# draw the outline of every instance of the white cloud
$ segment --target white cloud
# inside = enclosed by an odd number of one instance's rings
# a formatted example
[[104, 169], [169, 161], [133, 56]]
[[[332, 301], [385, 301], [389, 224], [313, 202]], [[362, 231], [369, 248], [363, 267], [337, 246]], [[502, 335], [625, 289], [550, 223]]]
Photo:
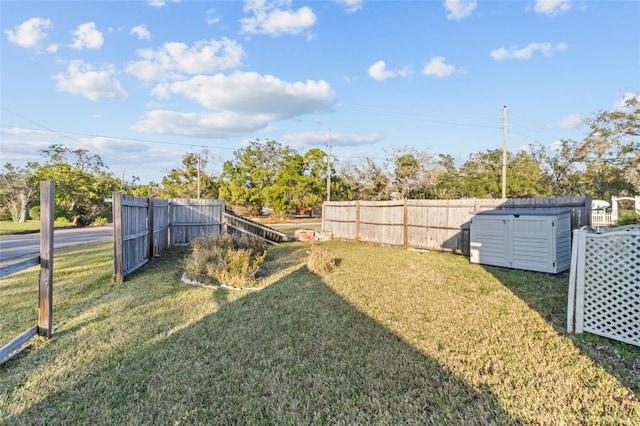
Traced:
[[49, 130], [43, 130], [23, 128], [17, 127], [8, 128], [2, 127], [4, 128], [0, 128], [0, 134], [15, 136], [41, 136], [48, 137], [53, 136], [57, 133]]
[[333, 105], [336, 96], [329, 84], [323, 81], [286, 82], [272, 76], [237, 71], [231, 75], [197, 76], [189, 80], [159, 84], [152, 93], [164, 96], [181, 95], [198, 103], [211, 111], [202, 113], [189, 113], [160, 110], [151, 111], [132, 127], [135, 130], [143, 132], [174, 134], [198, 137], [226, 137], [243, 134], [268, 127], [270, 121], [291, 118], [303, 114], [327, 110]]
[[205, 19], [206, 23], [212, 25], [217, 23], [220, 22], [222, 18], [220, 16], [215, 9], [210, 9], [206, 11], [206, 17]]
[[368, 75], [374, 79], [380, 81], [382, 81], [389, 78], [393, 78], [397, 76], [397, 73], [387, 70], [385, 61], [380, 60], [375, 63], [369, 67], [368, 71]]
[[363, 4], [364, 0], [334, 0], [337, 4], [342, 5], [347, 13], [353, 13], [359, 10], [363, 7]]
[[464, 18], [470, 15], [477, 5], [477, 0], [445, 0], [444, 6], [447, 11], [447, 18], [450, 20], [459, 20]]
[[565, 129], [573, 129], [579, 127], [585, 123], [585, 119], [584, 115], [576, 113], [562, 118], [556, 126], [552, 126], [555, 127]]
[[[287, 142], [287, 145], [297, 149], [305, 147], [322, 146], [326, 146], [328, 139], [328, 131], [310, 131], [308, 132], [293, 133], [283, 135], [283, 139]], [[383, 139], [382, 135], [376, 133], [368, 134], [348, 134], [332, 132], [331, 137], [331, 142], [332, 146], [358, 146], [375, 144]]]
[[335, 95], [330, 85], [324, 81], [311, 81], [290, 83], [269, 75], [262, 75], [251, 72], [242, 72], [238, 71], [228, 76], [221, 74], [210, 76], [196, 76], [189, 80], [176, 82], [162, 86], [162, 92], [166, 94], [179, 94], [189, 99], [196, 101], [208, 109], [230, 111], [248, 115], [258, 115], [274, 119], [282, 119], [316, 111], [328, 109], [334, 103]]
[[291, 4], [291, 0], [277, 0], [273, 1], [261, 0], [245, 0], [244, 11], [254, 15], [240, 20], [242, 26], [241, 33], [248, 34], [267, 34], [275, 37], [284, 34], [290, 34], [295, 35], [314, 25], [316, 21], [316, 17], [311, 8], [305, 6], [295, 11], [290, 9]]
[[14, 27], [14, 30], [6, 30], [5, 33], [9, 41], [25, 48], [37, 48], [40, 46], [40, 42], [47, 37], [46, 31], [52, 27], [52, 23], [49, 19], [37, 18], [32, 18], [25, 21], [18, 26]]
[[227, 38], [221, 40], [199, 41], [190, 47], [183, 43], [175, 42], [165, 43], [161, 49], [157, 51], [150, 49], [142, 49], [135, 52], [142, 60], [131, 63], [126, 67], [126, 71], [142, 80], [148, 81], [180, 78], [183, 74], [196, 74], [207, 73], [241, 66], [244, 52], [240, 44]]
[[170, 134], [194, 137], [218, 137], [222, 138], [240, 135], [262, 129], [269, 123], [268, 117], [256, 116], [247, 116], [232, 112], [183, 113], [165, 110], [156, 110], [146, 113], [144, 117], [131, 128], [140, 132], [162, 134]]
[[567, 50], [568, 45], [563, 42], [557, 43], [555, 46], [550, 43], [542, 43], [534, 42], [523, 48], [514, 47], [506, 48], [502, 47], [491, 51], [491, 55], [495, 60], [516, 59], [531, 59], [531, 58], [535, 52], [539, 51], [545, 56], [549, 56], [556, 52]]
[[550, 16], [557, 16], [561, 14], [566, 12], [571, 9], [571, 4], [570, 0], [536, 0], [534, 11], [539, 14], [544, 14]]
[[435, 76], [441, 78], [452, 75], [456, 70], [456, 66], [445, 64], [445, 57], [434, 57], [423, 67], [423, 74]]
[[107, 65], [98, 71], [94, 70], [92, 64], [87, 64], [80, 60], [74, 60], [68, 65], [67, 74], [59, 74], [53, 77], [57, 82], [57, 91], [64, 92], [83, 96], [93, 101], [97, 101], [101, 99], [127, 99], [129, 94], [121, 87], [119, 82], [111, 78], [115, 71], [112, 65]]
[[622, 95], [622, 99], [614, 103], [613, 110], [620, 111], [629, 112], [630, 108], [637, 108], [637, 105], [640, 105], [640, 94], [634, 93], [626, 93]]
[[91, 22], [79, 25], [76, 31], [74, 31], [74, 36], [73, 43], [69, 46], [75, 49], [82, 49], [86, 48], [91, 49], [100, 49], [104, 42], [103, 36], [101, 32], [97, 30], [94, 22]]
[[151, 34], [145, 24], [142, 25], [139, 25], [132, 28], [130, 32], [130, 34], [134, 35], [134, 34], [141, 40], [150, 40], [151, 38]]
[[[168, 3], [164, 0], [147, 0], [147, 4], [152, 7], [155, 7], [160, 8], [166, 6], [166, 3]], [[171, 2], [176, 3], [180, 2], [182, 0], [170, 0]]]

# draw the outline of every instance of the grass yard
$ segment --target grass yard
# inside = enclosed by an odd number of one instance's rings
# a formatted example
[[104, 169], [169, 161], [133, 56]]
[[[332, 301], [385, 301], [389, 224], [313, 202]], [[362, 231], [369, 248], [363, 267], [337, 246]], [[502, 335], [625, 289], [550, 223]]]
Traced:
[[[305, 263], [309, 246], [301, 242], [271, 247], [259, 282], [267, 287], [260, 292], [231, 292], [191, 286], [179, 282], [185, 249], [175, 249], [147, 265], [117, 286], [111, 284], [111, 244], [105, 241], [56, 252], [54, 287], [54, 339], [34, 339], [32, 346], [0, 367], [0, 423], [11, 425], [36, 424], [350, 424], [640, 424], [640, 349], [591, 336], [564, 335], [567, 277], [471, 265], [466, 257], [440, 253], [425, 253], [334, 241], [321, 244], [337, 258], [338, 269], [323, 278], [308, 273]], [[33, 269], [0, 280], [0, 345], [36, 322], [37, 270]]]
[[[22, 234], [27, 233], [35, 233], [40, 231], [40, 220], [29, 220], [29, 221], [21, 223], [10, 221], [0, 221], [0, 235]], [[71, 227], [71, 224], [68, 222], [54, 222], [54, 227], [57, 228]]]

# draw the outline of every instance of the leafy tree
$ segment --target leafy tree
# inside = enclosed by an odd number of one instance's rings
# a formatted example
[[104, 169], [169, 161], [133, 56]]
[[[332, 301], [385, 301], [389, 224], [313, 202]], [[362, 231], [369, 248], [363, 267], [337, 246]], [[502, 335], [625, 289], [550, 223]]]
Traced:
[[[502, 194], [502, 150], [497, 149], [472, 154], [469, 160], [460, 167], [460, 190], [462, 196], [476, 198], [500, 198]], [[543, 196], [549, 193], [548, 188], [544, 184], [544, 175], [541, 168], [532, 156], [522, 150], [515, 156], [507, 151], [507, 185], [506, 190], [508, 198], [517, 197], [528, 197]]]
[[546, 147], [541, 144], [530, 144], [529, 150], [532, 157], [542, 168], [544, 176], [544, 180], [550, 187], [550, 191], [553, 195], [560, 196], [569, 196], [580, 195], [582, 192], [581, 185], [578, 178], [578, 163], [575, 158], [576, 142], [572, 140], [561, 140], [560, 143], [551, 147]]
[[280, 169], [273, 186], [267, 190], [267, 200], [273, 207], [275, 212], [280, 215], [285, 215], [291, 212], [292, 210], [299, 214], [305, 213], [322, 201], [322, 196], [323, 190], [321, 186], [321, 182], [314, 178], [305, 166], [305, 158], [298, 154], [293, 154], [284, 159], [281, 163]]
[[27, 220], [29, 204], [38, 197], [38, 186], [32, 181], [31, 176], [33, 172], [31, 165], [24, 168], [15, 167], [10, 163], [4, 164], [4, 172], [0, 174], [0, 206], [9, 211], [12, 220], [19, 222], [24, 222]]
[[209, 176], [205, 171], [210, 161], [208, 150], [201, 154], [191, 153], [186, 153], [181, 162], [182, 167], [172, 169], [167, 176], [162, 178], [162, 188], [158, 191], [158, 195], [167, 198], [198, 198], [196, 197], [211, 199], [218, 198], [218, 190], [216, 180]]
[[581, 179], [585, 192], [600, 198], [608, 199], [613, 195], [626, 195], [640, 191], [640, 93], [626, 96], [621, 107], [612, 111], [600, 111], [589, 123], [590, 131], [586, 138], [576, 148], [576, 160], [585, 166], [581, 174]]
[[223, 169], [219, 182], [219, 193], [221, 198], [227, 200], [229, 203], [248, 207], [251, 214], [258, 214], [267, 201], [268, 193], [275, 183], [279, 171], [283, 166], [282, 161], [294, 155], [294, 150], [273, 140], [262, 142], [257, 140], [250, 141], [247, 147], [234, 152], [235, 161], [228, 161], [223, 164]]
[[392, 190], [400, 193], [402, 198], [424, 199], [433, 194], [434, 184], [433, 173], [432, 157], [427, 150], [420, 150], [408, 147], [396, 148], [387, 151], [386, 166], [390, 174], [389, 179], [393, 186]]
[[392, 191], [393, 193], [393, 186], [383, 168], [377, 164], [373, 159], [367, 158], [363, 164], [353, 166], [351, 182], [353, 195], [356, 199], [367, 200], [380, 200], [389, 199]]
[[455, 165], [455, 160], [451, 155], [445, 154], [439, 154], [438, 158], [435, 162], [435, 166], [432, 172], [434, 181], [433, 198], [438, 199], [456, 199], [461, 197], [461, 193], [458, 187], [459, 177], [458, 169]]
[[49, 180], [55, 182], [56, 216], [63, 216], [75, 223], [90, 223], [96, 216], [108, 216], [112, 207], [104, 202], [104, 198], [110, 197], [113, 191], [119, 189], [121, 183], [106, 171], [106, 167], [98, 155], [91, 155], [85, 150], [71, 150], [61, 145], [52, 145], [46, 149], [40, 150], [41, 154], [46, 157], [45, 165], [36, 165], [32, 177], [32, 181]]

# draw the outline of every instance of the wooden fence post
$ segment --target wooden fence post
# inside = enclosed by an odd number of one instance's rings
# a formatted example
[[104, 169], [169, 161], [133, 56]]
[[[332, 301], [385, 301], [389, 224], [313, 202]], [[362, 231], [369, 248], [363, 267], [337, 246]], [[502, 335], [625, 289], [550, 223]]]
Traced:
[[408, 248], [408, 201], [405, 197], [403, 204], [403, 248], [406, 249]]
[[148, 258], [151, 259], [154, 257], [154, 240], [155, 234], [154, 213], [155, 207], [154, 198], [150, 197], [148, 200], [148, 215], [147, 213], [148, 221], [149, 238], [148, 243]]
[[40, 265], [39, 288], [38, 317], [38, 334], [47, 337], [51, 337], [52, 329], [53, 276], [53, 239], [55, 207], [55, 183], [50, 181], [42, 181], [40, 185], [41, 224], [40, 225]]
[[355, 224], [355, 242], [359, 242], [360, 240], [360, 200], [356, 201]]
[[123, 242], [122, 204], [122, 193], [118, 192], [113, 192], [113, 211], [114, 245], [114, 282], [119, 283], [123, 282], [124, 275]]

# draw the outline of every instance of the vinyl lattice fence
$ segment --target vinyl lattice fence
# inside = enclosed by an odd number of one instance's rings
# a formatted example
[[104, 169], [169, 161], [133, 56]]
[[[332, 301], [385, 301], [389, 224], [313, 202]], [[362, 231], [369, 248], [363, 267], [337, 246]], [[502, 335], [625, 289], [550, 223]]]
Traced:
[[567, 209], [571, 210], [572, 229], [590, 225], [591, 217], [591, 196], [559, 197], [498, 200], [491, 199], [433, 200], [367, 201], [326, 202], [323, 205], [322, 231], [330, 232], [333, 238], [373, 243], [377, 244], [452, 252], [466, 255], [470, 255], [469, 238], [471, 216], [474, 212], [491, 209], [531, 209], [542, 210]]
[[569, 290], [568, 311], [568, 331], [579, 333], [585, 331], [635, 345], [640, 347], [640, 226], [631, 226], [616, 228], [601, 234], [584, 229], [574, 231], [574, 236]]
[[199, 236], [221, 234], [223, 227], [224, 200], [184, 199], [160, 199], [130, 196], [115, 192], [113, 196], [114, 242], [114, 281], [121, 282], [124, 277], [147, 263], [151, 257], [160, 255], [161, 252], [171, 246], [187, 245]]

